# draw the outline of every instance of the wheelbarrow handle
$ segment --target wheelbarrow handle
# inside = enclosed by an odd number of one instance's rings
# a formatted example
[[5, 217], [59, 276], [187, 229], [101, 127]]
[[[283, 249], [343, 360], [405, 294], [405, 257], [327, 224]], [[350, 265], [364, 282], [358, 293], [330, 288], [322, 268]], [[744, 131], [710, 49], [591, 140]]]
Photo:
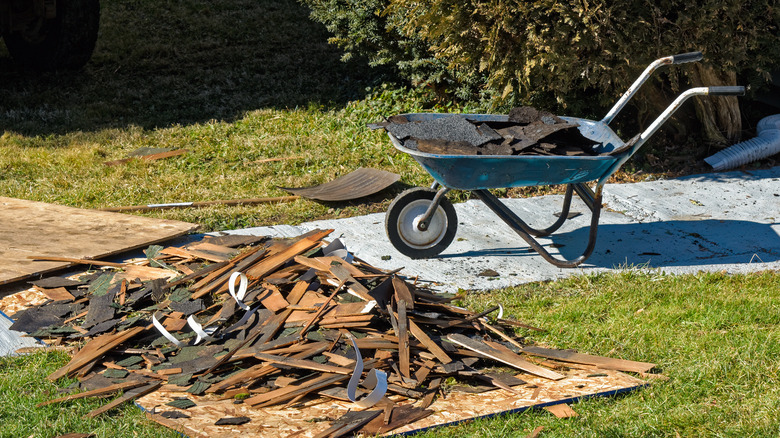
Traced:
[[659, 58], [654, 61], [649, 65], [645, 69], [635, 81], [609, 111], [601, 121], [608, 125], [623, 108], [632, 97], [656, 69], [662, 66], [673, 64], [679, 64], [698, 61], [704, 58], [702, 52], [691, 52]]
[[745, 87], [741, 86], [714, 86], [712, 87], [699, 87], [688, 89], [682, 93], [641, 133], [628, 151], [618, 160], [612, 166], [599, 180], [598, 185], [603, 186], [607, 179], [629, 159], [671, 116], [687, 99], [693, 96], [712, 95], [745, 95]]
[[695, 52], [692, 52], [681, 54], [671, 56], [671, 64], [679, 64], [699, 61], [703, 59], [703, 54], [699, 51]]
[[743, 86], [712, 86], [708, 88], [707, 95], [720, 96], [744, 96], [747, 89]]

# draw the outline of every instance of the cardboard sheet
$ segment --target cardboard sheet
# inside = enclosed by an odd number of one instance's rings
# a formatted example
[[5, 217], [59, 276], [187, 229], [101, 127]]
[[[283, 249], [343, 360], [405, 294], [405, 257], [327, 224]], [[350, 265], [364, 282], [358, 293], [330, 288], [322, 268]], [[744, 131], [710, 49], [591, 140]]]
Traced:
[[51, 256], [87, 259], [96, 259], [143, 247], [183, 235], [197, 228], [197, 224], [77, 208], [4, 197], [0, 197], [0, 233], [3, 237], [0, 243], [0, 285], [6, 284], [67, 267], [71, 264], [64, 262], [32, 261], [27, 256]]

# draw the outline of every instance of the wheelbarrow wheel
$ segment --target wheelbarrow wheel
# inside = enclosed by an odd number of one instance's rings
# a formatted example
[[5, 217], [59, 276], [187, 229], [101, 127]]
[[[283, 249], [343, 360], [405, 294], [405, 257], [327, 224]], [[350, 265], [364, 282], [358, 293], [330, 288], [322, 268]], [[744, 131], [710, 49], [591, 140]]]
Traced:
[[418, 225], [437, 193], [435, 189], [416, 187], [405, 191], [395, 198], [388, 210], [385, 221], [386, 232], [391, 243], [399, 252], [413, 259], [431, 258], [439, 254], [451, 244], [457, 229], [457, 215], [451, 202], [442, 196], [438, 206], [433, 215], [426, 230], [419, 229]]

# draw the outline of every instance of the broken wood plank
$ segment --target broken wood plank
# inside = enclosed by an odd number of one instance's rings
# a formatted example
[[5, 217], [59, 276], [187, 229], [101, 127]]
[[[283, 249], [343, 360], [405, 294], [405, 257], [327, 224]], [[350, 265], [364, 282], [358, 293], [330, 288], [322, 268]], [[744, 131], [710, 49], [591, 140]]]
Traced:
[[447, 339], [458, 345], [475, 352], [483, 356], [511, 366], [537, 376], [553, 380], [559, 380], [565, 378], [564, 375], [554, 372], [531, 363], [523, 359], [518, 355], [508, 352], [498, 350], [481, 341], [475, 340], [461, 334], [448, 334]]
[[342, 281], [334, 290], [332, 293], [310, 320], [304, 325], [301, 331], [299, 337], [303, 338], [310, 327], [318, 320], [328, 307], [328, 305], [338, 293], [345, 281]]
[[392, 276], [392, 283], [394, 290], [396, 302], [400, 302], [403, 299], [406, 303], [408, 310], [414, 310], [414, 303], [415, 299], [412, 290], [407, 283], [403, 280], [396, 276]]
[[285, 249], [264, 259], [258, 263], [249, 268], [245, 273], [248, 277], [256, 279], [264, 276], [272, 272], [295, 257], [317, 246], [321, 245], [321, 240], [334, 231], [330, 230], [315, 230], [316, 232], [300, 239]]
[[452, 362], [453, 359], [437, 344], [415, 323], [411, 320], [408, 320], [410, 332], [417, 339], [438, 359], [445, 364]]
[[277, 312], [284, 309], [290, 305], [290, 304], [283, 296], [276, 286], [269, 284], [265, 284], [262, 286], [266, 289], [258, 295], [257, 300], [261, 302], [264, 307], [274, 312]]
[[126, 206], [110, 207], [99, 209], [100, 211], [111, 212], [128, 212], [132, 211], [137, 212], [151, 211], [163, 209], [192, 208], [198, 208], [212, 206], [234, 206], [289, 202], [294, 201], [301, 197], [294, 195], [292, 196], [271, 197], [257, 198], [252, 198], [225, 200], [200, 201], [190, 202], [182, 202], [159, 204], [153, 204]]
[[123, 266], [124, 272], [117, 275], [117, 279], [124, 278], [132, 280], [137, 278], [142, 281], [146, 281], [156, 279], [163, 279], [170, 280], [180, 275], [174, 270], [144, 266], [127, 264]]
[[74, 264], [78, 264], [100, 266], [104, 266], [121, 268], [125, 267], [125, 264], [120, 263], [103, 261], [90, 259], [84, 259], [67, 257], [49, 256], [39, 255], [41, 256], [29, 256], [26, 258], [36, 261], [52, 261], [65, 262]]
[[109, 403], [86, 414], [85, 417], [89, 418], [93, 418], [118, 406], [152, 392], [162, 386], [162, 382], [158, 381], [156, 382], [150, 383], [144, 386], [133, 389], [126, 392], [121, 396]]
[[354, 278], [353, 278], [348, 269], [344, 268], [343, 264], [332, 264], [330, 267], [330, 273], [346, 286], [351, 293], [359, 297], [365, 301], [373, 301], [374, 299], [370, 294], [368, 289], [360, 283]]
[[348, 379], [348, 375], [325, 373], [321, 375], [305, 381], [297, 385], [289, 385], [285, 387], [252, 397], [248, 398], [244, 401], [247, 405], [259, 407], [263, 407], [276, 404], [279, 404], [303, 394], [314, 392], [331, 385]]
[[352, 374], [353, 369], [342, 367], [323, 364], [308, 360], [299, 359], [295, 359], [287, 357], [279, 356], [263, 353], [255, 353], [254, 357], [261, 360], [275, 364], [279, 364], [291, 367], [337, 374]]
[[355, 360], [341, 355], [326, 351], [321, 354], [327, 357], [329, 361], [337, 365], [343, 366], [350, 367], [354, 368]]
[[268, 251], [264, 248], [258, 247], [237, 256], [231, 260], [223, 267], [213, 272], [198, 282], [189, 289], [193, 292], [192, 299], [196, 299], [204, 296], [212, 292], [220, 292], [227, 291], [229, 287], [227, 283], [233, 272], [237, 271], [240, 272], [248, 265], [267, 255]]
[[408, 404], [393, 407], [389, 417], [389, 421], [386, 421], [382, 418], [376, 418], [367, 424], [357, 432], [363, 435], [368, 436], [382, 436], [400, 427], [417, 422], [417, 421], [427, 417], [435, 412], [429, 409], [422, 409]]
[[193, 256], [205, 260], [216, 262], [222, 262], [231, 260], [236, 255], [237, 251], [233, 248], [202, 242], [201, 243], [190, 245], [185, 250]]
[[105, 387], [79, 393], [73, 394], [50, 400], [37, 404], [36, 407], [42, 407], [51, 404], [58, 403], [91, 397], [96, 397], [103, 396], [145, 385], [149, 382], [141, 380], [137, 380], [135, 381], [129, 381], [115, 384]]
[[45, 288], [36, 286], [35, 289], [42, 293], [48, 298], [54, 301], [71, 301], [76, 298], [64, 287], [52, 288]]
[[586, 354], [569, 351], [545, 348], [534, 346], [527, 346], [522, 349], [526, 354], [559, 360], [559, 361], [593, 365], [603, 369], [610, 369], [615, 370], [641, 373], [650, 371], [657, 364], [633, 361]]
[[48, 378], [53, 381], [66, 376], [73, 376], [80, 368], [85, 367], [127, 340], [146, 330], [146, 327], [138, 326], [117, 333], [105, 335], [94, 338], [72, 358], [70, 362], [53, 373]]
[[401, 375], [407, 378], [411, 378], [410, 367], [409, 335], [408, 326], [409, 321], [406, 314], [407, 308], [407, 303], [405, 299], [402, 298], [397, 301], [397, 308], [398, 312], [396, 316], [398, 323], [398, 335], [399, 343], [398, 347], [399, 363], [399, 368]]
[[383, 410], [372, 410], [368, 411], [350, 411], [334, 422], [331, 427], [315, 435], [314, 438], [339, 438], [363, 426], [381, 414]]

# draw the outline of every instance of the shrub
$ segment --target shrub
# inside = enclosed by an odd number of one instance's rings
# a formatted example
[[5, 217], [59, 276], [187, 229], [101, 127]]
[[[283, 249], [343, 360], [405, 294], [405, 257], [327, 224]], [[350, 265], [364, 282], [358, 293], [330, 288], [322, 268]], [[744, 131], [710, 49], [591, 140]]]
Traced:
[[388, 66], [394, 68], [397, 74], [419, 87], [426, 86], [434, 88], [442, 94], [450, 93], [463, 99], [472, 99], [478, 88], [477, 83], [481, 75], [477, 72], [459, 73], [448, 68], [445, 60], [437, 57], [426, 40], [412, 34], [407, 36], [401, 32], [408, 24], [408, 14], [384, 14], [390, 3], [386, 0], [300, 0], [311, 9], [311, 18], [324, 24], [332, 36], [329, 41], [345, 51], [344, 60], [349, 59], [356, 55], [364, 56], [373, 67]]
[[[705, 63], [669, 68], [647, 83], [633, 103], [636, 109], [634, 123], [640, 123], [667, 105], [671, 97], [688, 86], [752, 84], [756, 91], [768, 82], [770, 71], [780, 68], [780, 45], [778, 39], [780, 8], [772, 1], [711, 0], [694, 2], [679, 0], [610, 2], [602, 0], [578, 0], [567, 2], [552, 0], [372, 0], [365, 2], [350, 0], [301, 0], [313, 8], [315, 18], [326, 23], [335, 36], [333, 41], [348, 50], [375, 53], [374, 62], [395, 63], [405, 76], [423, 83], [435, 83], [474, 97], [479, 92], [501, 105], [530, 104], [563, 114], [592, 116], [603, 114], [649, 62], [658, 57], [697, 50], [705, 52]], [[696, 113], [709, 140], [719, 143], [737, 139], [740, 131], [740, 114], [737, 98], [695, 98]]]

